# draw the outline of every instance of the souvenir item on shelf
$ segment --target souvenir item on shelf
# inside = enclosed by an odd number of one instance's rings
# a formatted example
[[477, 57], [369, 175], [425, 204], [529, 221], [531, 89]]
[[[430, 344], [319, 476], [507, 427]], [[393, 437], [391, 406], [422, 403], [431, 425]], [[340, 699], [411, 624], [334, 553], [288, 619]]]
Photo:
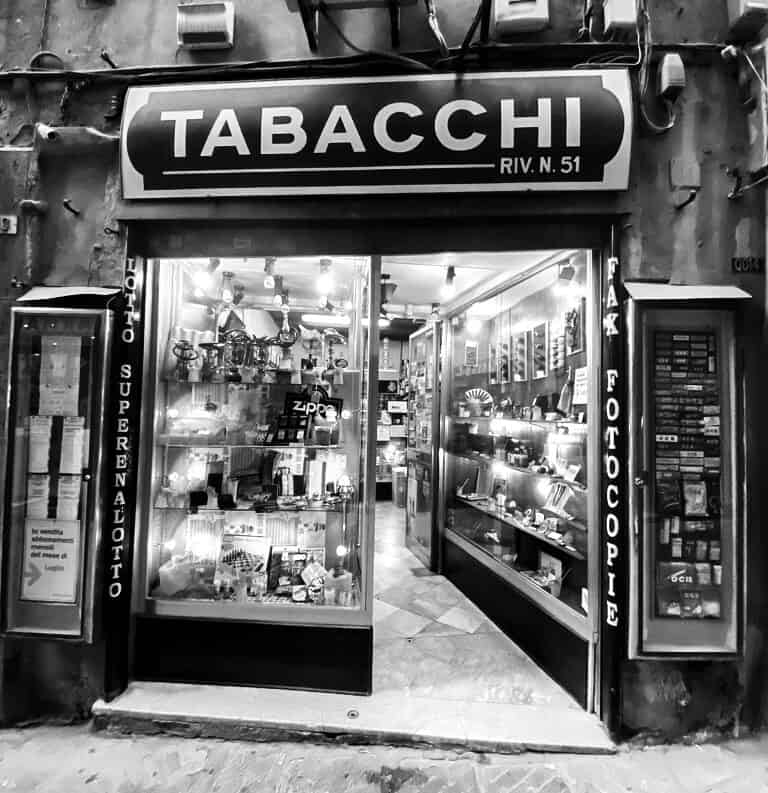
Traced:
[[198, 345], [203, 351], [203, 364], [201, 372], [201, 378], [202, 382], [218, 383], [225, 381], [223, 354], [225, 346], [223, 342], [202, 342]]
[[191, 362], [195, 360], [199, 357], [199, 353], [190, 342], [184, 339], [180, 339], [174, 343], [172, 350], [173, 354], [177, 360], [176, 366], [174, 371], [176, 379], [180, 382], [185, 382], [189, 380]]

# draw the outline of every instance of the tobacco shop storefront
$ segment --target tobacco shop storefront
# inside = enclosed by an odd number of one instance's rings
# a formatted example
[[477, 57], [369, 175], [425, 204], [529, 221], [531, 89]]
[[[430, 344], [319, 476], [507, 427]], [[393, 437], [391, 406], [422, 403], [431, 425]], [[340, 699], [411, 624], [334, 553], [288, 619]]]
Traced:
[[[122, 219], [127, 228], [127, 256], [122, 294], [107, 296], [101, 308], [20, 303], [14, 314], [11, 448], [5, 535], [11, 568], [26, 571], [37, 546], [71, 537], [82, 570], [5, 576], [4, 631], [105, 644], [105, 699], [116, 697], [131, 680], [224, 684], [370, 694], [379, 597], [374, 562], [386, 504], [376, 502], [377, 459], [402, 436], [407, 470], [406, 540], [428, 573], [444, 576], [583, 708], [619, 730], [622, 666], [632, 659], [737, 660], [743, 643], [736, 352], [740, 289], [623, 282], [620, 253], [633, 139], [633, 97], [627, 70], [489, 73], [131, 87], [126, 97], [121, 137]], [[65, 450], [75, 442], [86, 445], [82, 478]], [[80, 383], [68, 399], [62, 377], [80, 361]], [[406, 352], [390, 360], [395, 338]]]

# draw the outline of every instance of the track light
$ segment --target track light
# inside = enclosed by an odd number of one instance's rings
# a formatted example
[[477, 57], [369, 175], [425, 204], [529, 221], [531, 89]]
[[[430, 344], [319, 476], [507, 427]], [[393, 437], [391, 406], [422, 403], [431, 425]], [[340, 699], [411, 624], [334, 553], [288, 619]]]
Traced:
[[447, 268], [445, 281], [441, 289], [441, 296], [445, 299], [449, 299], [455, 295], [455, 269], [452, 265]]
[[284, 300], [284, 295], [283, 276], [278, 275], [274, 277], [274, 293], [272, 303], [277, 307], [282, 307]]
[[264, 271], [265, 275], [263, 284], [266, 289], [274, 289], [275, 285], [274, 269], [276, 261], [276, 257], [266, 257], [265, 260]]
[[332, 260], [329, 258], [320, 258], [320, 273], [316, 285], [319, 294], [327, 296], [331, 294], [334, 284], [333, 274], [331, 270], [332, 264]]

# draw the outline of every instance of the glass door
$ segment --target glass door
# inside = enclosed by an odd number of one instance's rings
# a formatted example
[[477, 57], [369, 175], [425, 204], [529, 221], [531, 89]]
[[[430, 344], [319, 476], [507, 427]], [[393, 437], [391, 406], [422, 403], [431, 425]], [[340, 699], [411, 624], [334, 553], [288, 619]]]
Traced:
[[434, 531], [435, 520], [436, 454], [435, 411], [439, 404], [437, 368], [439, 364], [439, 324], [435, 323], [413, 334], [409, 337], [407, 476], [406, 546], [427, 566], [434, 570], [437, 564]]

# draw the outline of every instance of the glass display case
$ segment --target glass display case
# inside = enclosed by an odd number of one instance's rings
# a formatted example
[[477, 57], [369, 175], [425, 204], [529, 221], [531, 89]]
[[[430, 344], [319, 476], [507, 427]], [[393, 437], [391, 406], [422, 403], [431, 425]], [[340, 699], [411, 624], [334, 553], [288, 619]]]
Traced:
[[629, 284], [630, 295], [639, 291], [639, 301], [631, 301], [632, 354], [639, 365], [632, 371], [631, 451], [633, 487], [631, 506], [637, 533], [633, 550], [630, 654], [635, 658], [645, 655], [738, 654], [743, 634], [740, 618], [743, 582], [737, 451], [737, 409], [733, 314], [722, 306], [683, 301], [685, 288], [653, 285], [657, 295], [674, 296], [676, 289], [682, 293], [675, 305], [642, 301], [645, 286]]
[[582, 638], [588, 637], [590, 528], [594, 469], [592, 426], [596, 418], [589, 409], [593, 350], [588, 331], [592, 282], [589, 253], [579, 252], [551, 262], [517, 278], [488, 297], [482, 295], [448, 317], [446, 365], [450, 365], [450, 383], [444, 398], [444, 472], [446, 537]]
[[439, 345], [440, 323], [433, 323], [411, 335], [409, 339], [408, 355], [409, 367], [408, 375], [407, 482], [406, 541], [409, 549], [428, 567], [435, 569], [437, 564], [434, 531], [434, 514], [437, 438], [439, 395], [438, 387]]
[[367, 440], [361, 408], [368, 395], [363, 369], [369, 259], [361, 258], [265, 258], [244, 260], [194, 259], [157, 261], [152, 274], [161, 299], [153, 325], [154, 423], [145, 451], [147, 502], [146, 596], [148, 613], [234, 616], [254, 619], [325, 620], [329, 611], [359, 611], [363, 604], [366, 569], [366, 539], [361, 530], [367, 484], [365, 470]]
[[[3, 632], [89, 642], [93, 641], [97, 623], [96, 612], [103, 490], [102, 453], [105, 396], [112, 314], [102, 309], [57, 308], [25, 305], [12, 308], [11, 353], [5, 494], [3, 516]], [[25, 297], [31, 301], [38, 293], [51, 294], [56, 288], [32, 289]]]

